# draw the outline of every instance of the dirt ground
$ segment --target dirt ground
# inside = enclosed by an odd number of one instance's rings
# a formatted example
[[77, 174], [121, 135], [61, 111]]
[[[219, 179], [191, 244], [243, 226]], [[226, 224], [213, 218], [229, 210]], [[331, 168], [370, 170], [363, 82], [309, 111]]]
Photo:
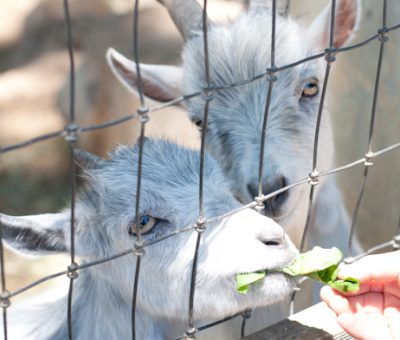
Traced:
[[[2, 146], [17, 143], [42, 134], [63, 129], [68, 111], [68, 66], [61, 6], [59, 2], [34, 0], [0, 2], [0, 142]], [[104, 56], [106, 48], [111, 45], [123, 52], [131, 53], [130, 29], [131, 25], [130, 0], [105, 0], [93, 2], [71, 1], [76, 43], [78, 123], [84, 125], [94, 124], [132, 113], [137, 105], [137, 100], [118, 84], [106, 66]], [[69, 201], [67, 148], [63, 140], [57, 139], [36, 144], [1, 156], [0, 163], [0, 210], [5, 213], [19, 215], [57, 211]], [[332, 75], [330, 85], [331, 100], [329, 104], [336, 132], [335, 137], [338, 164], [344, 164], [362, 157], [365, 153], [378, 48], [378, 43], [373, 43], [362, 49], [339, 56]], [[370, 174], [356, 230], [366, 248], [387, 240], [397, 231], [399, 221], [400, 183], [400, 151], [398, 150], [377, 159]], [[399, 141], [400, 132], [399, 97], [400, 81], [400, 31], [392, 35], [386, 49], [373, 146], [375, 150]], [[163, 8], [153, 1], [142, 1], [141, 13], [140, 40], [141, 61], [149, 63], [180, 64], [179, 55], [182, 42]], [[28, 259], [6, 252], [7, 288], [12, 290], [50, 273], [64, 269], [68, 262], [68, 257], [54, 257], [43, 259]], [[147, 131], [148, 135], [172, 139], [191, 147], [198, 147], [198, 132], [189, 122], [182, 109], [175, 108], [153, 113]], [[80, 141], [80, 147], [104, 156], [116, 143], [133, 143], [138, 133], [137, 123], [132, 122], [100, 132], [84, 134]], [[353, 211], [361, 182], [362, 167], [358, 167], [338, 176], [349, 211]], [[364, 0], [362, 24], [355, 40], [360, 41], [375, 33], [379, 23], [380, 11], [373, 0]], [[210, 10], [217, 20], [226, 20], [234, 16], [241, 8], [238, 2], [213, 1]], [[311, 1], [293, 2], [292, 12], [305, 22], [314, 16], [324, 3]], [[400, 3], [390, 1], [389, 26], [400, 23]], [[23, 296], [37, 294], [34, 290]]]

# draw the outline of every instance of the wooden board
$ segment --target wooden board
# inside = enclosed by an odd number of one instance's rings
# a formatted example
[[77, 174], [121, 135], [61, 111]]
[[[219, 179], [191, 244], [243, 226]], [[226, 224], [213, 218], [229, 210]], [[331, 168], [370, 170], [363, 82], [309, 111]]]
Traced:
[[295, 314], [290, 317], [262, 330], [245, 337], [246, 340], [259, 340], [263, 339], [274, 340], [290, 339], [293, 340], [317, 340], [315, 339], [327, 340], [331, 339], [338, 340], [349, 340], [353, 338], [346, 333], [337, 323], [335, 314], [327, 307], [325, 303], [321, 302], [300, 312]]

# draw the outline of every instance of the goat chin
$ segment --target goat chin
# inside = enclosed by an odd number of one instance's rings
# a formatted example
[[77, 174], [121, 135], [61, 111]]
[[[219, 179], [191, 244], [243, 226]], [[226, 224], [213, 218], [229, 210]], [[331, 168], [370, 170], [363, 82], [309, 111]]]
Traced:
[[277, 273], [269, 273], [263, 281], [250, 287], [247, 294], [240, 294], [235, 290], [232, 291], [232, 278], [228, 279], [229, 285], [229, 289], [224, 285], [221, 287], [215, 287], [214, 290], [207, 294], [207, 298], [211, 298], [214, 303], [210, 305], [201, 294], [195, 300], [196, 309], [195, 314], [197, 319], [201, 319], [216, 320], [248, 310], [258, 308], [270, 306], [288, 299], [297, 283], [292, 279], [283, 274]]

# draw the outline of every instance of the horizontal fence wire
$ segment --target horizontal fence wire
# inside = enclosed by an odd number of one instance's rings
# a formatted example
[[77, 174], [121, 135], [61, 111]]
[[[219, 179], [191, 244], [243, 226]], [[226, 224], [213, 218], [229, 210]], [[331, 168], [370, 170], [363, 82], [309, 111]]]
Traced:
[[[47, 281], [67, 274], [68, 270], [65, 270], [46, 276], [18, 289], [9, 292], [10, 297], [13, 297], [22, 293], [38, 285]], [[76, 270], [80, 270], [99, 265], [133, 253], [135, 250], [131, 248], [111, 256], [80, 264]], [[179, 234], [193, 231], [197, 226], [197, 222], [190, 225], [177, 228], [174, 232], [147, 243], [144, 241], [142, 248], [144, 249], [153, 245], [164, 241]], [[222, 215], [208, 218], [204, 220], [205, 225], [221, 221], [243, 210], [256, 207], [258, 203], [255, 199], [249, 203]], [[361, 159], [333, 169], [325, 171], [321, 171], [320, 176], [321, 177], [327, 176], [351, 169], [366, 162], [366, 157], [361, 158]], [[298, 186], [308, 183], [311, 177], [307, 177], [292, 184], [270, 193], [262, 196], [260, 199], [264, 201]], [[400, 142], [375, 152], [375, 158], [400, 148]], [[374, 247], [364, 252], [361, 256], [362, 257], [376, 251]], [[383, 248], [385, 248], [393, 244], [394, 240], [391, 240], [382, 244]]]
[[137, 298], [139, 286], [139, 277], [140, 273], [142, 256], [144, 255], [142, 234], [140, 226], [140, 206], [141, 192], [142, 170], [144, 146], [145, 130], [146, 124], [148, 120], [148, 116], [147, 114], [148, 110], [145, 105], [140, 63], [139, 59], [138, 38], [139, 34], [138, 30], [139, 24], [139, 0], [134, 0], [133, 21], [133, 54], [136, 65], [136, 71], [138, 79], [137, 82], [137, 90], [139, 94], [140, 106], [137, 112], [140, 119], [140, 134], [137, 143], [139, 147], [139, 155], [137, 165], [137, 183], [136, 190], [135, 213], [135, 220], [133, 233], [137, 236], [134, 245], [134, 253], [136, 256], [136, 261], [134, 282], [132, 295], [131, 314], [131, 326], [132, 340], [136, 340], [136, 312]]
[[[68, 339], [73, 340], [73, 322], [72, 305], [73, 283], [78, 277], [78, 271], [103, 264], [128, 255], [136, 255], [136, 263], [132, 303], [132, 339], [136, 338], [135, 315], [139, 285], [140, 261], [145, 249], [182, 233], [197, 232], [197, 238], [192, 267], [190, 285], [188, 328], [180, 339], [194, 338], [196, 333], [240, 316], [242, 317], [241, 338], [245, 333], [246, 320], [251, 316], [250, 311], [241, 312], [196, 328], [194, 316], [194, 298], [196, 286], [197, 259], [201, 243], [201, 235], [209, 224], [221, 221], [238, 212], [248, 208], [263, 209], [264, 202], [295, 187], [310, 184], [310, 195], [305, 230], [301, 243], [301, 251], [304, 247], [313, 204], [314, 188], [320, 178], [349, 170], [360, 165], [364, 166], [364, 173], [360, 192], [353, 215], [349, 244], [350, 251], [358, 214], [364, 192], [369, 168], [379, 156], [400, 149], [400, 141], [377, 151], [372, 151], [372, 142], [384, 48], [385, 44], [392, 33], [400, 28], [400, 24], [386, 28], [387, 1], [383, 0], [383, 11], [382, 26], [377, 33], [363, 41], [347, 47], [335, 48], [333, 43], [336, 1], [332, 0], [331, 20], [329, 40], [329, 46], [324, 52], [312, 55], [292, 63], [280, 66], [275, 65], [276, 0], [272, 0], [271, 64], [265, 71], [250, 78], [223, 85], [215, 86], [210, 78], [208, 49], [207, 0], [203, 0], [202, 27], [204, 50], [205, 87], [199, 91], [181, 96], [166, 103], [147, 108], [144, 105], [144, 98], [138, 54], [138, 40], [139, 0], [135, 0], [133, 14], [133, 52], [137, 67], [140, 106], [137, 112], [116, 119], [103, 122], [99, 124], [81, 127], [76, 125], [74, 105], [75, 99], [74, 61], [72, 33], [68, 4], [68, 0], [64, 0], [64, 7], [70, 64], [70, 102], [69, 123], [64, 130], [51, 132], [22, 142], [1, 147], [0, 155], [23, 148], [42, 141], [63, 137], [70, 147], [71, 166], [70, 171], [71, 204], [70, 235], [71, 248], [70, 255], [70, 264], [67, 269], [44, 277], [11, 292], [6, 289], [6, 278], [1, 223], [0, 219], [0, 264], [1, 286], [0, 305], [3, 310], [3, 323], [4, 339], [7, 339], [7, 309], [11, 303], [10, 298], [17, 296], [45, 282], [64, 275], [68, 276], [70, 280], [67, 311], [68, 317]], [[135, 209], [135, 221], [137, 236], [134, 247], [113, 255], [92, 261], [79, 264], [75, 262], [75, 201], [76, 191], [75, 176], [74, 147], [80, 133], [110, 128], [133, 119], [140, 119], [141, 130], [138, 141], [139, 149], [138, 172]], [[141, 237], [139, 213], [143, 149], [146, 124], [148, 120], [148, 114], [202, 96], [204, 100], [204, 108], [200, 155], [199, 184], [199, 213], [198, 220], [191, 224], [179, 228], [167, 235], [147, 243]], [[246, 205], [222, 215], [208, 217], [204, 215], [204, 195], [203, 190], [205, 150], [209, 106], [215, 93], [261, 80], [268, 82], [268, 86], [262, 131], [260, 138], [260, 152], [258, 190], [258, 196]], [[278, 73], [319, 58], [326, 58], [327, 64], [316, 124], [311, 173], [300, 180], [268, 194], [264, 194], [262, 188], [265, 142], [268, 129], [268, 116], [273, 87]], [[380, 45], [373, 97], [367, 153], [361, 158], [341, 166], [326, 170], [317, 169], [319, 130], [331, 65], [337, 54], [364, 47], [374, 41], [379, 41]], [[397, 234], [391, 240], [375, 246], [356, 256], [345, 259], [345, 263], [352, 263], [367, 255], [387, 249], [400, 249], [400, 219]]]
[[[66, 131], [56, 131], [38, 136], [19, 143], [12, 144], [0, 147], [0, 154], [6, 153], [18, 149], [46, 140], [64, 136]], [[99, 124], [95, 124], [86, 126], [78, 127], [77, 132], [82, 133], [104, 129], [125, 123], [126, 122], [135, 119], [139, 119], [139, 116], [136, 112], [116, 119], [109, 120]], [[175, 99], [159, 105], [155, 105], [148, 108], [148, 113], [159, 111], [201, 96], [211, 89], [207, 88], [206, 89], [189, 94], [180, 96]], [[272, 70], [267, 69], [267, 71], [261, 73], [251, 78], [223, 85], [214, 86], [213, 91], [217, 92], [252, 83], [253, 82], [258, 81], [269, 76]], [[329, 53], [333, 53], [331, 52], [323, 52], [314, 55], [286, 65], [273, 68], [273, 73], [278, 73], [316, 59], [323, 58]], [[365, 46], [374, 41], [379, 39], [382, 33], [374, 35], [362, 42], [350, 46], [334, 49], [334, 53], [337, 54], [359, 48]], [[385, 36], [390, 37], [390, 33], [400, 29], [400, 24], [385, 29]]]
[[[198, 193], [199, 211], [195, 229], [197, 233], [195, 248], [192, 265], [191, 272], [189, 296], [188, 317], [188, 327], [185, 336], [187, 338], [195, 338], [195, 333], [199, 331], [194, 324], [194, 300], [196, 284], [198, 259], [202, 234], [205, 230], [204, 193], [204, 180], [205, 158], [206, 139], [208, 124], [208, 119], [210, 102], [213, 98], [211, 94], [207, 90], [204, 97], [204, 108], [202, 122], [202, 127], [200, 153], [199, 184]], [[208, 41], [207, 4], [208, 4], [207, 0], [203, 0], [202, 22], [203, 40], [204, 62], [204, 73], [206, 84], [206, 88], [210, 88], [211, 84], [209, 64]]]

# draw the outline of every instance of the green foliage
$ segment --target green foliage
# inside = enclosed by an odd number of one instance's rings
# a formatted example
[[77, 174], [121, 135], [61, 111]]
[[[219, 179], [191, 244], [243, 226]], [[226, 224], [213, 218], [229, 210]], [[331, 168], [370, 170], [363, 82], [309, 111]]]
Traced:
[[[334, 289], [341, 292], [355, 292], [359, 290], [359, 282], [357, 279], [349, 277], [344, 279], [338, 279], [337, 276], [339, 264], [343, 257], [342, 252], [338, 249], [334, 247], [329, 249], [325, 249], [317, 246], [311, 250], [301, 254], [288, 266], [273, 271], [276, 272], [282, 272], [290, 276], [306, 276], [317, 281], [324, 283], [330, 286]], [[241, 274], [236, 275], [237, 290], [239, 293], [246, 294], [250, 286], [262, 281], [268, 273], [268, 271], [261, 271], [257, 272]]]

